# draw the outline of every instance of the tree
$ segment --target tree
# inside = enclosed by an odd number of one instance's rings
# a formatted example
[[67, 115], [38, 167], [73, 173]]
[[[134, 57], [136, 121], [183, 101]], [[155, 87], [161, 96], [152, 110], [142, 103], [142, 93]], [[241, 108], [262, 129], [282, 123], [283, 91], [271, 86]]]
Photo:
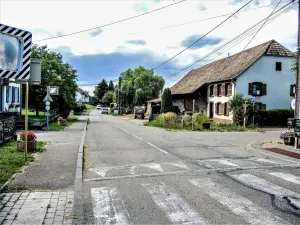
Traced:
[[239, 93], [238, 93], [232, 97], [229, 101], [230, 108], [230, 112], [231, 110], [233, 114], [233, 123], [238, 125], [242, 125], [244, 117], [244, 111], [243, 104], [245, 103], [245, 99], [243, 98], [243, 94]]
[[111, 79], [108, 86], [108, 90], [113, 91], [114, 89], [114, 85]]
[[123, 104], [121, 105], [132, 107], [135, 105], [139, 105], [143, 104], [148, 100], [153, 98], [157, 98], [161, 89], [163, 88], [164, 84], [164, 79], [160, 76], [154, 74], [153, 70], [149, 70], [145, 68], [141, 66], [133, 70], [129, 69], [122, 73], [121, 74], [122, 81], [121, 84], [121, 95]]
[[104, 95], [108, 90], [108, 86], [107, 82], [103, 79], [95, 88], [94, 92], [94, 96], [98, 98], [98, 100], [102, 100], [102, 99]]
[[162, 97], [162, 101], [161, 112], [162, 113], [172, 112], [173, 111], [173, 107], [172, 96], [170, 88], [166, 88], [163, 93]]
[[114, 93], [113, 91], [109, 91], [105, 93], [102, 99], [102, 103], [106, 105], [108, 105], [113, 102], [113, 97]]
[[[65, 117], [69, 114], [70, 110], [74, 108], [76, 103], [75, 97], [77, 88], [77, 71], [72, 68], [72, 66], [67, 63], [63, 62], [63, 58], [61, 54], [49, 50], [47, 46], [43, 46], [33, 45], [31, 52], [31, 58], [36, 59], [40, 59], [42, 62], [42, 71], [41, 84], [34, 86], [30, 86], [29, 92], [30, 96], [32, 96], [29, 100], [29, 104], [35, 106], [37, 116], [39, 113], [39, 108], [44, 106], [43, 99], [46, 94], [46, 86], [59, 86], [59, 96], [52, 96], [54, 102], [51, 103], [51, 109], [58, 108], [60, 115]], [[22, 98], [25, 99], [25, 96]]]

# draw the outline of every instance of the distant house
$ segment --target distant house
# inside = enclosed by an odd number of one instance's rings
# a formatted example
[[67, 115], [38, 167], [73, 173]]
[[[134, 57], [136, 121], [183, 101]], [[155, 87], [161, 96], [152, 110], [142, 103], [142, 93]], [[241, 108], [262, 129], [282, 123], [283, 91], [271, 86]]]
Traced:
[[290, 69], [293, 62], [293, 53], [289, 50], [274, 40], [264, 43], [236, 54], [214, 62], [197, 69], [191, 71], [183, 78], [171, 88], [173, 101], [174, 106], [178, 106], [181, 111], [192, 111], [193, 99], [195, 99], [195, 111], [200, 112], [206, 112], [214, 120], [220, 122], [232, 122], [232, 114], [230, 113], [228, 100], [237, 93], [243, 94], [245, 98], [250, 98], [255, 97], [255, 100], [261, 109], [290, 108], [290, 103], [293, 98], [293, 94], [290, 90], [295, 85], [295, 75]]
[[82, 101], [80, 102], [85, 103], [90, 103], [91, 99], [91, 97], [88, 92], [83, 90], [80, 88], [78, 88], [76, 94], [76, 102]]

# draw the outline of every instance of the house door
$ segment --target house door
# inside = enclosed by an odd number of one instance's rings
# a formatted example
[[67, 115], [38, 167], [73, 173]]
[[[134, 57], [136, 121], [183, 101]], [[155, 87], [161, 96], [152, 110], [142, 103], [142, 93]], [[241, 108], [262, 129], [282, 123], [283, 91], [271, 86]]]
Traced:
[[210, 112], [209, 115], [210, 118], [213, 118], [214, 112], [214, 102], [210, 102], [209, 111]]

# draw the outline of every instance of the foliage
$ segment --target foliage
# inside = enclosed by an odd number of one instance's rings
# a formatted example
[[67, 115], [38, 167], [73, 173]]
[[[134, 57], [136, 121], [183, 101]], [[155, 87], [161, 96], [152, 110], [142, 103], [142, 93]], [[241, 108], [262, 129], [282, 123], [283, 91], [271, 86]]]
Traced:
[[[75, 97], [77, 89], [77, 83], [76, 85], [77, 75], [77, 71], [69, 64], [64, 62], [61, 54], [49, 50], [47, 46], [43, 46], [33, 45], [32, 49], [31, 58], [34, 59], [40, 59], [42, 63], [42, 71], [41, 84], [39, 85], [30, 86], [29, 95], [35, 97], [29, 98], [29, 104], [35, 106], [36, 110], [36, 115], [39, 116], [39, 106], [44, 106], [43, 99], [46, 94], [46, 86], [59, 86], [59, 96], [52, 96], [53, 100], [54, 100], [51, 104], [51, 108], [58, 108], [61, 115], [64, 116], [69, 114], [70, 110], [74, 108], [76, 104]], [[22, 93], [25, 95], [25, 92]], [[25, 88], [22, 89], [25, 90]]]
[[[27, 141], [33, 141], [37, 138], [35, 134], [33, 133], [35, 132], [30, 131], [32, 132], [28, 132], [27, 135]], [[25, 141], [25, 136], [26, 138], [25, 132], [22, 132], [20, 135], [20, 139], [24, 141]]]
[[73, 123], [74, 122], [78, 120], [78, 117], [76, 116], [69, 116], [67, 119], [66, 127], [65, 125], [58, 125], [57, 123], [53, 123], [49, 124], [49, 129], [52, 131], [61, 131], [65, 129], [67, 127], [71, 126]]
[[107, 106], [111, 103], [113, 102], [113, 93], [114, 95], [113, 91], [109, 91], [105, 93], [102, 99], [102, 103]]
[[171, 124], [175, 125], [174, 124], [178, 123], [178, 119], [176, 114], [172, 112], [170, 112], [162, 114], [158, 117], [164, 120], [165, 122], [166, 123]]
[[107, 82], [103, 79], [95, 88], [94, 93], [95, 98], [96, 96], [96, 102], [101, 102], [102, 99], [104, 95], [109, 89], [108, 90], [108, 86]]
[[192, 116], [186, 114], [182, 117], [184, 125], [184, 126], [188, 126], [192, 124]]
[[294, 59], [290, 69], [295, 75], [296, 77], [297, 73], [297, 57], [294, 58], [296, 59]]
[[164, 79], [160, 76], [154, 74], [153, 70], [149, 70], [144, 68], [140, 66], [140, 67], [133, 69], [135, 70], [129, 69], [125, 71], [126, 72], [121, 73], [121, 96], [122, 102], [120, 103], [124, 106], [128, 106], [132, 108], [135, 105], [143, 105], [147, 100], [159, 97], [160, 90], [164, 87]]
[[194, 113], [192, 117], [193, 121], [195, 126], [202, 126], [203, 123], [210, 123], [210, 120], [206, 113], [200, 114], [202, 113]]
[[166, 88], [163, 93], [162, 97], [162, 101], [161, 112], [162, 113], [172, 112], [173, 111], [173, 107], [172, 96], [170, 88]]
[[110, 91], [114, 91], [114, 85], [111, 79], [108, 86], [108, 90]]
[[290, 118], [294, 118], [294, 114], [293, 110], [287, 109], [271, 109], [273, 110], [260, 111], [259, 114], [259, 125], [264, 126], [282, 126], [286, 127], [287, 125], [287, 119]]
[[84, 104], [84, 105], [86, 109], [87, 110], [91, 110], [97, 108], [95, 106], [88, 104]]
[[239, 125], [243, 124], [244, 113], [243, 104], [245, 103], [245, 99], [243, 98], [243, 94], [238, 93], [232, 97], [229, 101], [230, 109], [231, 112], [233, 112], [233, 123], [237, 125]]
[[217, 123], [219, 124], [213, 123], [210, 130], [213, 131], [227, 132], [232, 131], [237, 132], [251, 130], [257, 130], [255, 129], [249, 128], [245, 128], [242, 126], [235, 124], [223, 124]]
[[[12, 141], [14, 142], [9, 142], [1, 145], [0, 148], [0, 186], [10, 179], [10, 178], [14, 173], [18, 172], [25, 163], [24, 158], [24, 152], [20, 152], [16, 151], [16, 141]], [[44, 150], [45, 148], [46, 142], [42, 142], [38, 141], [37, 144], [37, 151], [40, 152]], [[32, 155], [33, 154], [28, 153], [28, 160], [33, 162], [34, 158]]]

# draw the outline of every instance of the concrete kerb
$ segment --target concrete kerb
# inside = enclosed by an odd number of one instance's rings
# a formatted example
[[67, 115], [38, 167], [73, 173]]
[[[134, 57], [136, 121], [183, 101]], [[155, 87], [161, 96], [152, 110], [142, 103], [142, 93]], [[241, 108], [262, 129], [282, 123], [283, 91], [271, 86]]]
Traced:
[[[74, 199], [73, 216], [74, 214], [73, 223], [71, 224], [75, 224], [78, 225], [83, 224], [83, 216], [82, 197], [82, 189], [83, 171], [84, 149], [84, 145], [87, 128], [89, 118], [87, 118], [84, 128], [81, 141], [79, 148], [77, 160], [76, 173], [75, 171], [74, 194]], [[90, 111], [88, 114], [89, 115]]]

